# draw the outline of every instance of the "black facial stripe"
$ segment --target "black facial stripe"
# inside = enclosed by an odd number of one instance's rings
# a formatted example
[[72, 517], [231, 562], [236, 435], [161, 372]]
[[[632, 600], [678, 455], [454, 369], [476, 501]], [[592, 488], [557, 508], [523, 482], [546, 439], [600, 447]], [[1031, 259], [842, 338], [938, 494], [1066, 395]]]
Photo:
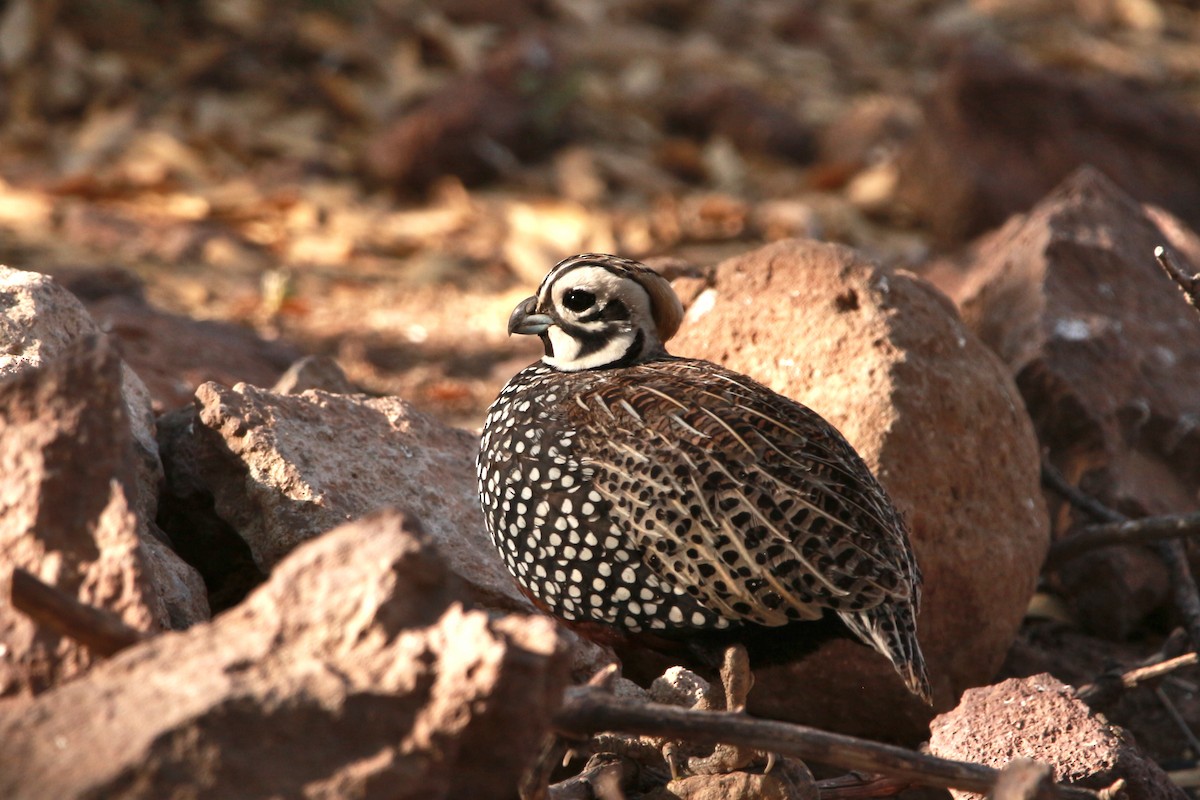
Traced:
[[559, 325], [565, 333], [580, 344], [580, 350], [577, 357], [585, 357], [601, 350], [611, 340], [611, 330], [592, 331], [578, 325], [560, 320]]
[[627, 320], [631, 318], [630, 310], [624, 302], [618, 299], [614, 299], [600, 309], [599, 318], [608, 321], [618, 321]]

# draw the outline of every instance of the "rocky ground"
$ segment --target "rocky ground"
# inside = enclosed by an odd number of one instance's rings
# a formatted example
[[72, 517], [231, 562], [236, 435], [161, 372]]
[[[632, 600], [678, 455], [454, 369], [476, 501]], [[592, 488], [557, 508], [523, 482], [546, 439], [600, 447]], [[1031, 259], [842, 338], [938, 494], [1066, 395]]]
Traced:
[[[572, 685], [588, 679], [609, 657], [538, 616], [514, 587], [484, 536], [473, 487], [474, 430], [499, 386], [538, 349], [503, 336], [507, 313], [560, 257], [591, 249], [645, 258], [669, 275], [689, 311], [672, 352], [720, 361], [812, 406], [840, 427], [881, 478], [909, 520], [926, 584], [921, 630], [937, 707], [924, 709], [869, 652], [835, 641], [802, 663], [757, 671], [749, 711], [1000, 767], [1019, 756], [1051, 763], [1059, 780], [1129, 798], [1177, 797], [1199, 785], [1200, 668], [1191, 665], [1125, 687], [1122, 673], [1187, 652], [1186, 551], [1148, 544], [1064, 552], [1059, 544], [1094, 519], [1041, 481], [1042, 462], [1108, 509], [1132, 517], [1195, 512], [1200, 488], [1200, 318], [1151, 255], [1161, 244], [1190, 275], [1200, 259], [1200, 7], [1185, 1], [757, 2], [196, 2], [12, 0], [0, 15], [0, 342], [0, 797], [513, 797]], [[799, 764], [667, 782], [660, 741], [607, 736], [583, 746], [552, 778], [551, 797], [835, 797]], [[632, 659], [614, 690], [633, 703], [712, 704], [703, 680]], [[72, 629], [55, 628], [70, 612], [26, 606], [30, 575], [85, 616]], [[810, 764], [821, 779], [847, 771]]]

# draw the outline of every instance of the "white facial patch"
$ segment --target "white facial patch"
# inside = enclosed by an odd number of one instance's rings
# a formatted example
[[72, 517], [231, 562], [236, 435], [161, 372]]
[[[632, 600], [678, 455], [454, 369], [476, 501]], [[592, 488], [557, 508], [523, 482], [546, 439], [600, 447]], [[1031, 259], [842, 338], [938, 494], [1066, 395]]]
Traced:
[[[601, 347], [585, 352], [585, 342], [575, 337], [567, 328], [554, 325], [547, 330], [554, 355], [543, 357], [543, 362], [559, 370], [574, 371], [604, 366], [621, 360], [636, 342], [640, 330], [643, 342], [641, 352], [648, 352], [661, 346], [651, 311], [649, 296], [643, 287], [635, 281], [600, 266], [586, 266], [572, 269], [544, 284], [540, 306], [551, 305], [567, 327], [583, 331], [603, 341]], [[588, 291], [596, 297], [595, 305], [576, 311], [564, 305], [564, 297], [573, 290]], [[596, 312], [614, 302], [622, 303], [629, 311], [628, 319], [600, 319]], [[546, 303], [548, 293], [550, 302]]]

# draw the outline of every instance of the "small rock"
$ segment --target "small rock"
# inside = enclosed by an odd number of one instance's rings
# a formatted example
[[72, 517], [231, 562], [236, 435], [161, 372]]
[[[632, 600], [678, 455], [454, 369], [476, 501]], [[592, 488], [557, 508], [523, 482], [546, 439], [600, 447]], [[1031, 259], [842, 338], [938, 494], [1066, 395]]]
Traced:
[[13, 799], [94, 797], [157, 798], [192, 793], [216, 797], [511, 798], [520, 773], [537, 748], [566, 685], [567, 656], [552, 621], [540, 616], [498, 616], [463, 609], [464, 591], [412, 517], [388, 511], [343, 527], [299, 549], [277, 567], [272, 579], [235, 610], [179, 635], [157, 637], [123, 652], [83, 678], [47, 693], [21, 709], [0, 709], [0, 796]]
[[670, 668], [652, 683], [648, 690], [651, 702], [692, 708], [702, 705], [711, 706], [711, 684], [693, 672], [682, 667], [675, 666]]
[[[707, 358], [740, 371], [809, 406], [837, 426], [870, 465], [908, 520], [924, 583], [918, 630], [939, 709], [950, 707], [964, 688], [989, 681], [1001, 664], [1033, 592], [1048, 542], [1048, 523], [1040, 492], [1038, 444], [1018, 393], [1003, 364], [961, 324], [950, 302], [927, 284], [909, 274], [883, 271], [848, 248], [790, 239], [719, 264], [710, 289], [696, 298], [672, 347], [675, 354]], [[922, 740], [931, 711], [908, 693], [889, 663], [870, 648], [838, 638], [795, 663], [753, 669], [756, 683], [748, 698], [751, 713], [864, 736], [914, 742]], [[981, 564], [987, 564], [987, 580], [980, 579]]]
[[[1152, 258], [1154, 247], [1168, 240], [1142, 206], [1097, 171], [1085, 168], [1074, 174], [1027, 215], [1018, 216], [977, 243], [957, 296], [965, 322], [1010, 366], [1051, 461], [1071, 480], [1109, 505], [1132, 514], [1165, 513], [1194, 507], [1200, 484], [1200, 463], [1193, 457], [1200, 444], [1200, 328], [1194, 311]], [[1068, 563], [1058, 574], [1080, 620], [1096, 632], [1121, 638], [1164, 601], [1167, 585], [1151, 554], [1108, 549]], [[1059, 535], [1075, 520], [1065, 509], [1055, 517]], [[1189, 232], [1177, 232], [1173, 238], [1186, 243]]]
[[646, 800], [818, 800], [820, 795], [810, 775], [808, 782], [797, 783], [792, 777], [775, 771], [766, 774], [737, 771], [730, 773], [711, 775], [696, 775], [674, 780], [663, 787], [644, 796]]
[[[1002, 768], [1015, 759], [1031, 759], [1052, 766], [1056, 780], [1095, 790], [1106, 789], [1122, 778], [1126, 784], [1122, 794], [1132, 800], [1183, 800], [1186, 796], [1151, 759], [1144, 756], [1123, 730], [1092, 714], [1089, 708], [1074, 695], [1074, 691], [1047, 673], [1024, 678], [1007, 680], [996, 685], [967, 690], [957, 708], [934, 719], [931, 726], [930, 752], [935, 756]], [[952, 790], [958, 800], [978, 800], [978, 794]]]
[[[167, 492], [176, 499], [207, 498], [217, 518], [246, 542], [258, 568], [266, 572], [297, 545], [340, 524], [390, 504], [420, 514], [450, 567], [469, 582], [476, 599], [492, 607], [530, 609], [485, 533], [475, 485], [474, 460], [479, 441], [475, 434], [443, 425], [399, 399], [332, 394], [311, 390], [298, 395], [282, 395], [242, 384], [230, 389], [209, 382], [197, 389], [193, 414], [173, 427], [179, 438], [166, 448]], [[195, 536], [195, 520], [184, 514], [163, 523], [174, 540]], [[180, 508], [196, 510], [185, 501]]]
[[[9, 597], [10, 567], [21, 567], [88, 604], [112, 611], [134, 628], [148, 630], [188, 626], [209, 616], [198, 574], [149, 534], [137, 511], [137, 457], [123, 390], [128, 374], [105, 338], [83, 335], [74, 344], [64, 344], [54, 357], [0, 380], [0, 463], [4, 477], [0, 491], [0, 563], [0, 596]], [[7, 603], [0, 605], [0, 695], [37, 693], [85, 671], [93, 659], [86, 648], [32, 623]]]
[[1161, 205], [1194, 226], [1200, 224], [1200, 186], [1179, 176], [1200, 173], [1200, 118], [1149, 93], [1117, 84], [1087, 81], [1023, 64], [1001, 51], [972, 48], [952, 62], [926, 105], [924, 123], [900, 157], [898, 199], [947, 246], [958, 244], [989, 228], [1002, 224], [1010, 214], [1028, 209], [1075, 169], [1089, 163], [1139, 200]]

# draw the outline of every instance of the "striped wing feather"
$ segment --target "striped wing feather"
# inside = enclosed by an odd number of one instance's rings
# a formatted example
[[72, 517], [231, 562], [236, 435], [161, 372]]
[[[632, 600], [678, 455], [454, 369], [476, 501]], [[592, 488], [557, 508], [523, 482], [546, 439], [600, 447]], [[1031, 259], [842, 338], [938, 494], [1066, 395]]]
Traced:
[[643, 560], [665, 582], [685, 586], [703, 605], [727, 618], [771, 625], [820, 617], [826, 609], [850, 614], [893, 601], [917, 603], [917, 575], [903, 523], [867, 467], [837, 431], [814, 412], [741, 375], [709, 363], [685, 359], [670, 359], [635, 366], [597, 385], [580, 399], [578, 419], [573, 420], [597, 489], [643, 551]]

